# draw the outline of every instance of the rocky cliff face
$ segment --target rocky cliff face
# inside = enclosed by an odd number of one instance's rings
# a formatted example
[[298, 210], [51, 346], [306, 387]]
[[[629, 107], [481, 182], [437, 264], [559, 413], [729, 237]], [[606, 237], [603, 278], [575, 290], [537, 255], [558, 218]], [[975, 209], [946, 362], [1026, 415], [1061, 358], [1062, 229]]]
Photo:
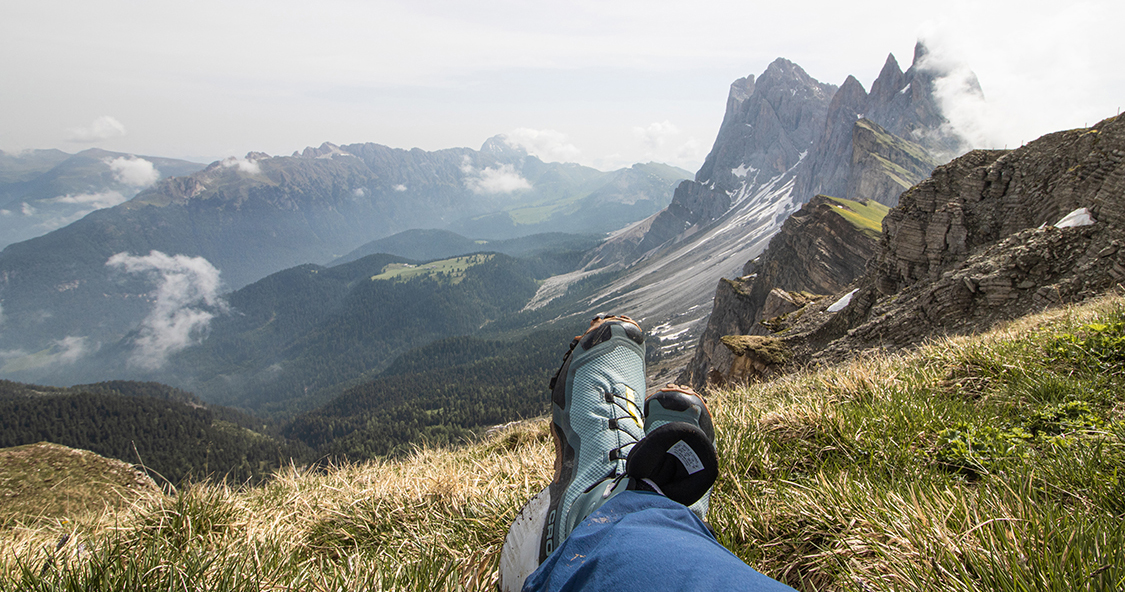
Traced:
[[681, 380], [689, 381], [699, 389], [708, 381], [721, 382], [727, 379], [736, 357], [730, 348], [722, 343], [721, 337], [731, 335], [768, 335], [772, 332], [761, 321], [793, 312], [822, 295], [835, 293], [864, 272], [866, 263], [876, 252], [876, 235], [846, 218], [844, 212], [854, 213], [864, 204], [817, 196], [785, 221], [781, 229], [773, 238], [768, 249], [758, 258], [745, 265], [742, 278], [721, 280], [715, 296], [712, 312], [693, 359]]
[[888, 206], [896, 205], [902, 192], [926, 178], [938, 164], [938, 160], [921, 146], [891, 134], [872, 121], [860, 118], [852, 128], [852, 154], [845, 195], [850, 199], [870, 199]]
[[[871, 199], [894, 206], [900, 193], [927, 176], [936, 165], [964, 151], [964, 141], [950, 131], [934, 94], [934, 81], [947, 73], [929, 64], [927, 50], [920, 42], [916, 47], [912, 65], [904, 74], [894, 56], [890, 55], [868, 94], [853, 76], [846, 80], [831, 102], [823, 130], [817, 140], [808, 164], [797, 178], [795, 191], [799, 197], [824, 194], [855, 199]], [[969, 86], [979, 92], [979, 86], [974, 79]]]
[[927, 146], [942, 146], [944, 120], [935, 110], [937, 104], [932, 95], [934, 73], [924, 69], [924, 48], [918, 47], [913, 67], [904, 74], [891, 56], [869, 95], [853, 76], [839, 88], [818, 82], [789, 60], [777, 59], [758, 77], [750, 76], [735, 81], [730, 88], [724, 119], [710, 154], [694, 179], [680, 184], [669, 208], [607, 241], [587, 259], [586, 272], [601, 268], [627, 270], [592, 300], [591, 306], [601, 309], [627, 310], [653, 328], [653, 334], [671, 343], [695, 341], [703, 329], [714, 284], [721, 278], [736, 277], [747, 260], [759, 256], [784, 220], [817, 192], [860, 199], [870, 198], [892, 204], [902, 190], [925, 176], [936, 163]]
[[[811, 304], [788, 330], [775, 336], [788, 346], [796, 363], [837, 361], [865, 348], [896, 349], [911, 346], [935, 335], [968, 333], [987, 329], [997, 322], [1099, 295], [1125, 280], [1125, 117], [1109, 118], [1093, 127], [1050, 134], [1014, 151], [974, 151], [935, 170], [931, 177], [903, 194], [900, 205], [884, 219], [884, 234], [870, 269], [850, 287], [855, 292], [848, 305], [834, 313], [827, 310], [836, 297]], [[1054, 225], [1080, 207], [1089, 212], [1093, 224], [1059, 228]]]

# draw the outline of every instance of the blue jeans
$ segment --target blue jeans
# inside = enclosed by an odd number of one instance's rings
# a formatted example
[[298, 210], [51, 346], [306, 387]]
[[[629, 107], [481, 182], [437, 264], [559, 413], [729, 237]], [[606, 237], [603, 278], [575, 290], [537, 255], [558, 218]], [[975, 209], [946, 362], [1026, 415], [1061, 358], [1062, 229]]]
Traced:
[[663, 591], [732, 590], [762, 592], [793, 591], [789, 587], [757, 572], [720, 544], [706, 526], [686, 507], [658, 494], [642, 491], [625, 491], [607, 501], [603, 506], [587, 517], [525, 582], [523, 592], [548, 591], [572, 591], [654, 592]]

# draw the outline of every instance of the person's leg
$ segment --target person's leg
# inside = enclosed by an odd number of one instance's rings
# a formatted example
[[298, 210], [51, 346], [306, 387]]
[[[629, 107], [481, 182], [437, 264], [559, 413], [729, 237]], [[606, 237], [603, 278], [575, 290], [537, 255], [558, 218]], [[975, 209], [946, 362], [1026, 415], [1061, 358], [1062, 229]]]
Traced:
[[688, 507], [655, 493], [640, 491], [625, 491], [609, 500], [581, 523], [562, 544], [525, 582], [523, 591], [591, 591], [638, 592], [716, 590], [772, 592], [792, 589], [755, 571], [720, 544], [705, 525]]
[[[700, 518], [706, 513], [706, 499], [718, 473], [711, 417], [702, 398], [689, 388], [670, 385], [641, 402], [644, 391], [643, 335], [638, 324], [627, 317], [596, 317], [585, 334], [576, 338], [552, 382], [552, 431], [556, 446], [555, 474], [551, 484], [525, 505], [509, 531], [501, 554], [500, 581], [502, 591], [529, 590], [664, 590], [691, 589], [784, 590], [788, 588], [757, 573], [719, 544]], [[694, 504], [699, 517], [686, 506]]]

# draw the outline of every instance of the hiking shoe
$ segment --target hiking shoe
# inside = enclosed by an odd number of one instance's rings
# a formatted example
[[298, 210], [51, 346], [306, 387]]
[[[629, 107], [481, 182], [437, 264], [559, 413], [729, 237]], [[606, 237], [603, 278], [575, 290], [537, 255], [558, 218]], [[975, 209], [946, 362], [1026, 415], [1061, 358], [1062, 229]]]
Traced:
[[[555, 444], [554, 476], [550, 485], [526, 504], [508, 534], [501, 558], [501, 589], [518, 589], [524, 579], [567, 538], [576, 525], [608, 498], [608, 492], [621, 482], [630, 450], [644, 435], [643, 399], [645, 391], [644, 335], [638, 323], [626, 316], [597, 315], [584, 334], [574, 339], [559, 370], [550, 382], [552, 415], [551, 429]], [[606, 483], [605, 492], [595, 486]], [[538, 528], [538, 537], [530, 536]]]
[[[667, 482], [658, 490], [668, 497], [686, 505], [702, 520], [706, 518], [712, 484], [717, 475], [717, 455], [714, 450], [714, 429], [711, 416], [703, 397], [688, 386], [669, 384], [647, 397], [644, 405], [646, 442], [645, 449], [633, 449], [638, 455], [650, 447], [654, 449], [667, 446], [676, 449], [664, 451], [680, 462], [673, 463], [671, 458], [649, 452], [654, 457], [645, 462], [629, 460], [633, 465], [629, 475], [642, 480], [651, 479], [654, 475]], [[698, 429], [706, 441], [699, 441], [699, 436], [682, 427], [673, 430], [660, 428], [675, 423], [687, 424]], [[689, 472], [705, 465], [715, 466], [714, 476], [711, 469]], [[691, 451], [677, 446], [677, 442], [682, 440]], [[699, 491], [700, 484], [708, 482], [706, 487]], [[675, 476], [667, 471], [676, 472]]]

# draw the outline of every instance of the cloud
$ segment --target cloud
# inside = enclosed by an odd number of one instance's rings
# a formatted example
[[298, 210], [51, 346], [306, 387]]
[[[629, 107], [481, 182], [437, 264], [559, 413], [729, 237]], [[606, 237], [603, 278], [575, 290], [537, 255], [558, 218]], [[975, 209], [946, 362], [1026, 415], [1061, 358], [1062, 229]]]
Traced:
[[142, 158], [132, 157], [119, 157], [114, 159], [105, 161], [110, 167], [116, 180], [120, 183], [131, 186], [141, 188], [147, 187], [159, 180], [160, 174], [153, 163]]
[[26, 202], [21, 203], [21, 213], [25, 216], [31, 216], [36, 213], [36, 209]]
[[226, 168], [236, 167], [241, 172], [253, 175], [261, 174], [261, 170], [259, 165], [256, 160], [236, 157], [232, 156], [223, 160], [221, 164]]
[[5, 209], [0, 209], [0, 216], [9, 216], [13, 213], [9, 210]]
[[171, 256], [155, 250], [146, 256], [133, 256], [123, 252], [113, 256], [105, 264], [112, 268], [122, 268], [125, 272], [145, 275], [158, 286], [151, 294], [154, 301], [151, 311], [141, 324], [129, 364], [148, 370], [155, 370], [162, 367], [170, 356], [205, 339], [211, 321], [216, 315], [226, 312], [227, 304], [219, 297], [220, 272], [203, 257]]
[[353, 190], [353, 196], [359, 198], [365, 197], [366, 195], [366, 189], [361, 187]]
[[670, 138], [679, 134], [679, 128], [666, 119], [665, 121], [652, 123], [646, 127], [634, 127], [633, 132], [649, 149], [655, 151], [660, 149], [668, 142]]
[[88, 126], [80, 128], [74, 128], [69, 131], [68, 141], [75, 143], [95, 143], [119, 137], [126, 135], [125, 127], [116, 119], [110, 116], [103, 116], [96, 119]]
[[702, 161], [706, 155], [706, 149], [695, 137], [690, 137], [685, 140], [681, 140], [682, 133], [678, 126], [667, 120], [659, 122], [654, 122], [646, 126], [635, 126], [633, 130], [634, 136], [640, 140], [645, 148], [645, 158], [687, 168], [695, 168], [695, 164]]
[[532, 185], [516, 171], [512, 165], [504, 164], [496, 168], [488, 167], [482, 170], [478, 170], [471, 165], [469, 158], [466, 155], [459, 170], [464, 174], [463, 181], [466, 187], [476, 194], [499, 194], [510, 193], [521, 190], [531, 189]]
[[73, 364], [96, 349], [89, 346], [87, 337], [69, 336], [59, 340], [53, 341], [50, 347], [42, 351], [30, 354], [22, 350], [10, 350], [0, 351], [0, 360], [5, 360], [4, 371], [21, 370], [27, 370]]
[[569, 144], [567, 135], [554, 129], [538, 130], [526, 128], [518, 128], [502, 136], [509, 146], [520, 148], [546, 162], [577, 162], [582, 152], [570, 142]]
[[46, 201], [54, 203], [61, 203], [81, 205], [91, 207], [82, 214], [83, 215], [96, 209], [100, 209], [115, 206], [129, 199], [118, 191], [109, 190], [102, 192], [60, 196]]
[[398, 184], [393, 187], [393, 191], [399, 192], [403, 192], [407, 191], [407, 187], [403, 184]]

